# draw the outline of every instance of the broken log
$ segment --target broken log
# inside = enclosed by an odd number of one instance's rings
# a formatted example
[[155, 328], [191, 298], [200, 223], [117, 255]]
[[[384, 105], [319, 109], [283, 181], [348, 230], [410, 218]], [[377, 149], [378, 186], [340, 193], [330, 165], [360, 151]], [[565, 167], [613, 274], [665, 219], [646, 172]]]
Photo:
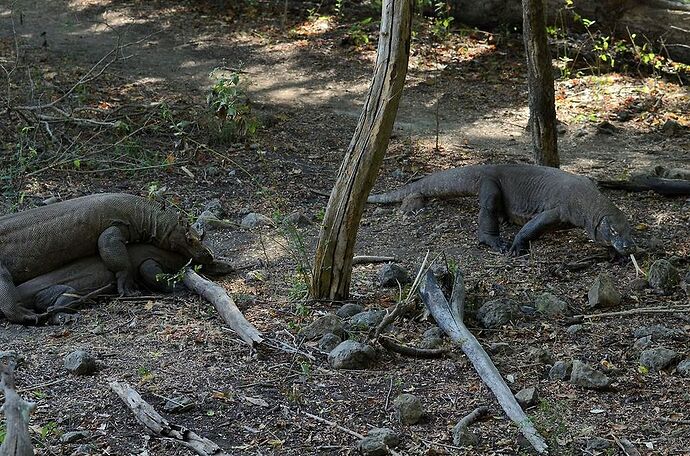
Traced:
[[522, 433], [539, 454], [547, 451], [548, 447], [544, 439], [535, 428], [529, 418], [524, 412], [488, 355], [465, 325], [461, 317], [464, 307], [464, 285], [462, 273], [459, 269], [456, 274], [451, 303], [448, 302], [432, 272], [428, 271], [419, 291], [422, 299], [439, 326], [454, 342], [458, 343], [485, 384], [489, 387], [496, 397], [499, 403], [510, 419], [516, 423]]
[[15, 384], [14, 371], [17, 361], [17, 354], [13, 352], [0, 352], [0, 384], [5, 396], [5, 401], [1, 409], [6, 419], [4, 440], [0, 448], [0, 456], [33, 456], [34, 452], [29, 433], [29, 424], [30, 416], [36, 407], [35, 403], [27, 402], [17, 393]]
[[637, 192], [652, 191], [665, 196], [686, 196], [690, 195], [690, 181], [681, 179], [671, 179], [649, 175], [636, 175], [627, 180], [604, 180], [598, 181], [598, 185], [603, 188], [624, 190], [630, 192]]
[[170, 423], [164, 418], [148, 403], [142, 399], [138, 392], [125, 383], [111, 382], [110, 387], [130, 409], [139, 423], [143, 425], [147, 433], [155, 437], [172, 440], [188, 448], [202, 456], [229, 456], [224, 450], [212, 441], [200, 436], [193, 431], [179, 425], [175, 425]]
[[223, 287], [213, 282], [202, 277], [190, 268], [186, 268], [184, 275], [183, 282], [185, 286], [211, 303], [215, 308], [225, 322], [239, 335], [242, 340], [250, 346], [260, 344], [263, 340], [262, 333], [248, 321], [237, 307], [234, 301]]

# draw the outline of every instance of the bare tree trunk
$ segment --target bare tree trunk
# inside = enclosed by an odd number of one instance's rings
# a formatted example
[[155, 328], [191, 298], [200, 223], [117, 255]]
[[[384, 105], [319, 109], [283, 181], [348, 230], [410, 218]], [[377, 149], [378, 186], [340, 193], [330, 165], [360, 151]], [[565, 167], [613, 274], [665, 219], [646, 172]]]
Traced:
[[316, 299], [346, 299], [349, 294], [353, 253], [357, 232], [367, 197], [375, 181], [389, 142], [406, 76], [410, 45], [412, 0], [386, 0], [383, 5], [380, 36], [374, 77], [357, 127], [340, 168], [337, 179], [329, 199], [316, 253], [311, 288], [311, 296]]
[[557, 147], [557, 137], [554, 84], [550, 51], [548, 45], [544, 13], [544, 0], [522, 0], [523, 8], [523, 34], [527, 60], [528, 74], [530, 122], [534, 155], [536, 164], [558, 168], [560, 164]]

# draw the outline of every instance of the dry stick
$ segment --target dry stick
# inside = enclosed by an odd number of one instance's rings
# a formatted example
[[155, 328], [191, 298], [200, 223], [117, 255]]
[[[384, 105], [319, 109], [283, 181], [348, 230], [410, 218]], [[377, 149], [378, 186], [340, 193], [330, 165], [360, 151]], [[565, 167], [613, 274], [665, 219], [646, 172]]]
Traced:
[[675, 313], [690, 310], [690, 305], [682, 305], [674, 307], [650, 307], [633, 309], [622, 311], [594, 314], [573, 316], [576, 319], [594, 319], [621, 316], [643, 314], [668, 313]]
[[399, 344], [392, 338], [385, 336], [380, 336], [378, 340], [381, 345], [388, 350], [405, 356], [417, 358], [431, 359], [440, 358], [447, 354], [448, 350], [444, 349], [426, 349]]
[[[454, 301], [453, 306], [447, 301], [432, 272], [428, 270], [426, 277], [420, 288], [420, 295], [440, 328], [446, 332], [454, 342], [458, 343], [484, 382], [493, 392], [499, 403], [506, 413], [518, 426], [522, 433], [539, 454], [547, 451], [548, 447], [544, 439], [535, 428], [518, 403], [490, 358], [473, 335], [467, 328], [460, 317], [464, 303], [464, 291], [453, 291]], [[462, 272], [458, 270], [456, 274], [454, 288], [464, 287]]]
[[[461, 419], [458, 422], [453, 429], [453, 433], [463, 435], [469, 431], [468, 427], [489, 413], [489, 408], [486, 406], [481, 406], [476, 408], [471, 412]], [[460, 442], [456, 442], [454, 438], [454, 444], [460, 444]]]
[[170, 423], [164, 418], [148, 403], [142, 399], [138, 392], [125, 383], [113, 382], [110, 385], [111, 390], [118, 395], [134, 414], [137, 421], [144, 426], [146, 431], [152, 436], [171, 440], [180, 444], [192, 450], [202, 456], [230, 456], [224, 450], [212, 441], [200, 436], [193, 431], [179, 425], [175, 425]]
[[0, 387], [4, 391], [5, 401], [2, 407], [6, 420], [4, 441], [0, 447], [0, 456], [33, 456], [34, 453], [28, 428], [30, 416], [36, 407], [36, 404], [25, 401], [16, 391], [14, 375], [14, 370], [16, 366], [17, 354], [13, 352], [0, 352]]
[[360, 255], [358, 256], [354, 256], [352, 262], [353, 265], [379, 263], [396, 262], [397, 258], [393, 256], [376, 256]]
[[618, 438], [612, 434], [612, 436], [615, 442], [620, 448], [626, 456], [640, 456], [639, 452], [629, 440], [625, 438]]
[[221, 286], [200, 276], [192, 268], [186, 268], [184, 275], [183, 282], [185, 286], [201, 296], [212, 304], [225, 322], [239, 335], [241, 339], [251, 347], [262, 342], [263, 338], [261, 332], [257, 329], [249, 322], [245, 318], [225, 289]]

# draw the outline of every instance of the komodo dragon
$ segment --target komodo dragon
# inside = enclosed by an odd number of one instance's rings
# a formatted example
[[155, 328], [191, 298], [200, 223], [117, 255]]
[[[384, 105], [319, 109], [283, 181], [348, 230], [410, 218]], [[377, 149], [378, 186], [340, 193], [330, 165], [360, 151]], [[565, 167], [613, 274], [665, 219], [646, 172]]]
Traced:
[[[480, 203], [478, 236], [480, 241], [498, 251], [508, 251], [512, 256], [521, 254], [529, 249], [529, 243], [547, 231], [572, 227], [583, 227], [591, 239], [604, 244], [613, 246], [620, 254], [628, 254], [634, 251], [635, 245], [631, 237], [631, 228], [624, 214], [610, 201], [600, 193], [595, 184], [588, 177], [579, 176], [554, 168], [520, 164], [474, 165], [437, 172], [391, 192], [370, 196], [367, 202], [374, 203], [412, 202], [427, 197], [452, 197], [478, 193]], [[501, 220], [507, 220], [524, 225], [517, 234], [511, 246], [501, 238], [499, 228]]]
[[[30, 308], [41, 314], [74, 310], [69, 307], [77, 299], [75, 295], [84, 295], [111, 285], [111, 290], [105, 289], [102, 293], [115, 291], [117, 280], [114, 273], [108, 269], [99, 256], [91, 256], [73, 262], [24, 282], [16, 287], [20, 301], [25, 308]], [[129, 244], [126, 248], [137, 283], [155, 291], [169, 292], [173, 289], [168, 283], [160, 278], [160, 274], [174, 272], [185, 266], [186, 260], [182, 255], [147, 244]]]
[[690, 195], [690, 170], [679, 168], [666, 168], [659, 165], [649, 171], [631, 175], [628, 180], [602, 180], [597, 183], [602, 187], [613, 189], [620, 189], [632, 192], [654, 191], [659, 194], [667, 196], [686, 196]]
[[98, 255], [109, 270], [116, 274], [118, 291], [122, 294], [130, 294], [135, 291], [132, 267], [124, 244], [139, 242], [152, 244], [166, 250], [176, 252], [201, 264], [213, 262], [213, 256], [210, 250], [204, 246], [194, 229], [185, 221], [180, 219], [175, 211], [163, 209], [159, 203], [133, 195], [116, 193], [105, 193], [81, 197], [0, 217], [0, 309], [10, 321], [21, 323], [37, 323], [37, 315], [20, 304], [15, 285], [56, 269], [77, 259]]

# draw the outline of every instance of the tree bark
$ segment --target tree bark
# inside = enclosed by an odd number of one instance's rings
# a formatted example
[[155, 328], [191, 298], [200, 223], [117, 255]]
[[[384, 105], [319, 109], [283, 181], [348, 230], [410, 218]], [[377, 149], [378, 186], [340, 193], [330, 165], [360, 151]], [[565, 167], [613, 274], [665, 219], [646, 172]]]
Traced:
[[528, 76], [530, 123], [535, 164], [559, 168], [560, 164], [557, 147], [557, 138], [554, 84], [550, 52], [548, 44], [544, 14], [544, 0], [522, 0], [523, 8], [523, 32], [528, 72]]
[[386, 0], [383, 5], [380, 37], [378, 47], [375, 72], [359, 122], [340, 168], [337, 179], [329, 199], [316, 253], [310, 293], [313, 299], [343, 300], [348, 297], [351, 278], [353, 254], [357, 232], [368, 194], [373, 186], [389, 142], [406, 76], [410, 45], [412, 0]]

